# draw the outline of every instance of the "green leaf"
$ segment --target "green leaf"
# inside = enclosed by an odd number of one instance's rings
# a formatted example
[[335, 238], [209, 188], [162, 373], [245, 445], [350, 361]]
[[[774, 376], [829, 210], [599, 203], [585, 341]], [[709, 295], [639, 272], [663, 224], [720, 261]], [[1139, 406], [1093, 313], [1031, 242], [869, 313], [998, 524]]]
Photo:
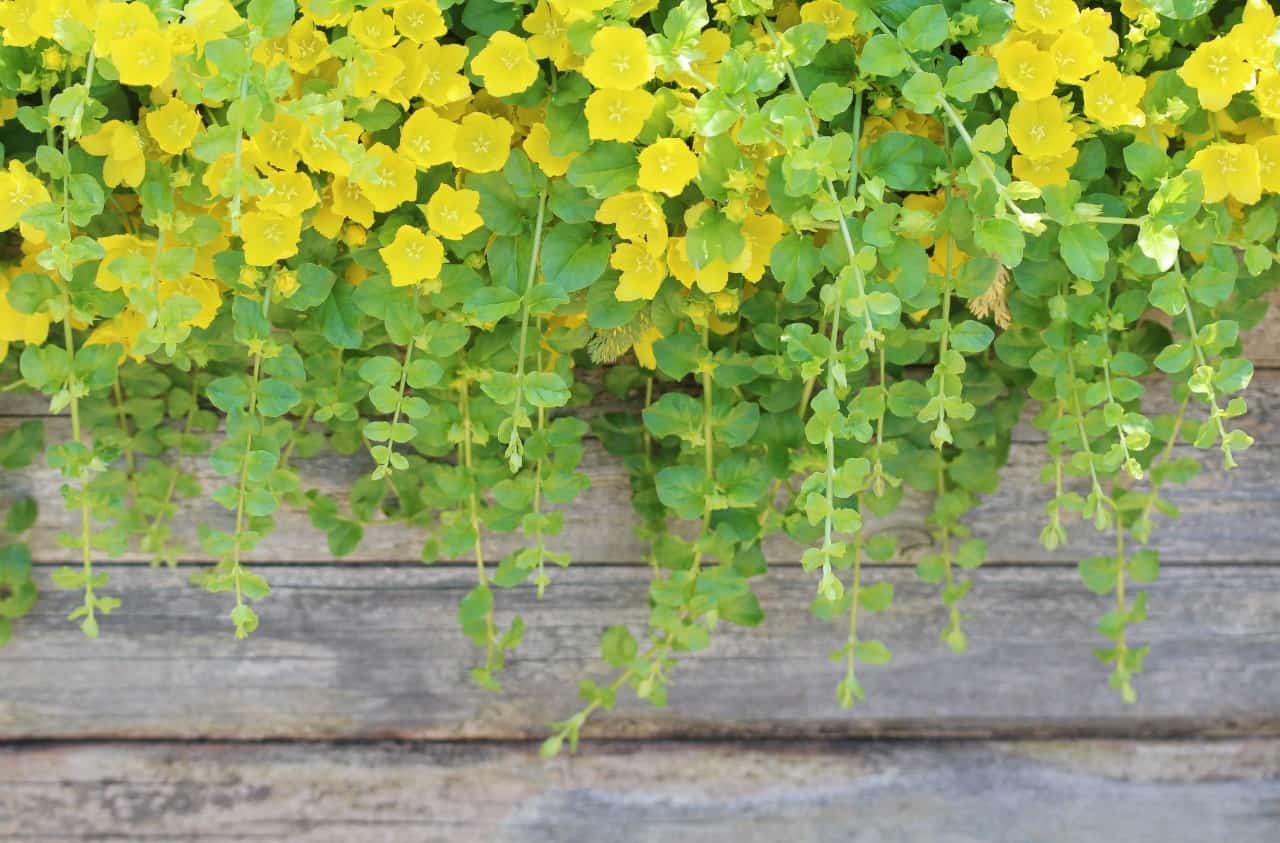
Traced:
[[969, 55], [961, 63], [948, 70], [944, 91], [947, 97], [959, 103], [968, 102], [978, 95], [992, 89], [996, 84], [998, 76], [998, 68], [995, 60], [987, 56]]
[[658, 437], [691, 435], [699, 431], [703, 423], [703, 411], [701, 402], [685, 393], [665, 393], [656, 401], [644, 409], [642, 415], [645, 426], [653, 436]]
[[592, 197], [603, 198], [634, 187], [639, 170], [637, 151], [633, 145], [614, 142], [595, 142], [571, 163], [565, 176], [570, 184], [585, 189]]
[[1118, 565], [1115, 557], [1093, 557], [1079, 562], [1079, 573], [1087, 589], [1099, 595], [1105, 595], [1111, 592], [1115, 586], [1118, 574]]
[[493, 285], [474, 290], [463, 303], [463, 308], [474, 322], [491, 323], [496, 322], [520, 309], [521, 304], [520, 296], [506, 287]]
[[745, 247], [746, 241], [740, 225], [732, 220], [718, 208], [712, 207], [703, 211], [688, 232], [687, 239], [687, 250], [690, 263], [696, 268], [703, 268], [714, 260], [719, 259], [729, 262], [737, 258]]
[[909, 58], [895, 38], [882, 33], [871, 36], [864, 46], [858, 60], [858, 66], [865, 73], [873, 76], [894, 77], [906, 69], [909, 63]]
[[249, 0], [246, 9], [246, 15], [250, 26], [259, 31], [267, 38], [276, 38], [287, 34], [294, 21], [296, 10], [293, 0]]
[[298, 390], [291, 385], [281, 380], [274, 378], [270, 378], [259, 383], [257, 409], [264, 417], [273, 418], [283, 416], [301, 402], [302, 398]]
[[848, 109], [852, 101], [852, 92], [848, 87], [829, 82], [824, 82], [817, 86], [809, 96], [809, 106], [821, 120], [830, 121]]
[[795, 232], [790, 232], [775, 244], [771, 253], [769, 264], [775, 277], [783, 286], [786, 300], [793, 303], [802, 300], [812, 287], [814, 279], [822, 268], [822, 254], [811, 238]]
[[1194, 346], [1189, 343], [1172, 343], [1160, 351], [1153, 364], [1162, 371], [1171, 374], [1175, 374], [1184, 370], [1192, 363], [1195, 358]]
[[984, 350], [988, 347], [994, 338], [994, 331], [986, 324], [972, 320], [967, 320], [952, 327], [950, 335], [952, 347], [963, 353], [975, 354]]
[[1159, 553], [1152, 549], [1142, 549], [1133, 553], [1128, 562], [1128, 568], [1130, 576], [1135, 582], [1144, 583], [1154, 582], [1158, 577], [1159, 571]]
[[930, 72], [914, 73], [901, 90], [903, 97], [914, 110], [923, 114], [929, 114], [937, 109], [941, 101], [943, 89], [942, 83], [938, 76]]
[[939, 4], [932, 4], [915, 9], [898, 28], [897, 32], [899, 41], [905, 49], [915, 52], [933, 51], [947, 40], [949, 33], [948, 18], [945, 8]]
[[363, 342], [364, 335], [360, 325], [360, 311], [354, 302], [354, 288], [346, 284], [335, 284], [332, 288], [329, 296], [320, 307], [318, 314], [323, 335], [328, 342], [336, 348], [349, 349], [360, 348]]
[[527, 400], [535, 407], [559, 407], [565, 405], [570, 397], [570, 390], [560, 375], [553, 372], [535, 372], [524, 375], [524, 394]]
[[309, 310], [322, 304], [328, 299], [336, 281], [336, 274], [329, 269], [313, 263], [303, 263], [297, 270], [298, 289], [283, 302], [287, 308], [297, 311]]
[[1109, 249], [1106, 239], [1093, 226], [1086, 224], [1074, 224], [1063, 227], [1059, 236], [1059, 244], [1062, 256], [1069, 269], [1077, 276], [1088, 281], [1099, 282], [1103, 279], [1109, 256]]
[[683, 379], [697, 369], [706, 351], [700, 339], [691, 333], [685, 332], [665, 337], [654, 344], [654, 352], [659, 369], [665, 374], [677, 380]]
[[902, 191], [925, 191], [933, 188], [935, 171], [946, 167], [946, 157], [939, 147], [925, 138], [900, 132], [889, 132], [879, 138], [866, 149], [862, 156], [862, 168], [867, 177], [879, 177], [892, 189]]
[[860, 607], [871, 613], [875, 613], [883, 611], [891, 606], [894, 596], [894, 585], [889, 582], [883, 582], [864, 587], [859, 590], [858, 597]]
[[892, 657], [889, 648], [878, 640], [858, 641], [854, 646], [854, 656], [857, 661], [870, 665], [880, 665], [889, 663]]
[[12, 503], [6, 516], [2, 529], [6, 532], [13, 534], [19, 534], [30, 528], [37, 518], [38, 512], [38, 505], [32, 497], [21, 497]]
[[609, 239], [603, 235], [599, 227], [591, 224], [581, 224], [573, 225], [561, 223], [548, 232], [542, 244], [541, 261], [543, 275], [547, 284], [555, 285], [565, 292], [571, 292], [586, 288], [598, 279], [607, 270], [611, 247]]
[[615, 625], [607, 628], [601, 638], [601, 658], [609, 665], [616, 668], [626, 668], [638, 655], [638, 644], [628, 628], [621, 625]]
[[984, 251], [999, 258], [1002, 263], [1009, 267], [1015, 267], [1022, 263], [1025, 247], [1025, 235], [1014, 220], [1006, 218], [986, 218], [979, 221], [974, 230], [974, 242]]
[[660, 501], [678, 517], [690, 519], [701, 516], [707, 491], [707, 478], [702, 466], [682, 466], [669, 466], [659, 471], [655, 478], [655, 486]]
[[1161, 16], [1178, 20], [1190, 20], [1206, 14], [1212, 9], [1215, 4], [1216, 0], [1149, 0], [1147, 4]]

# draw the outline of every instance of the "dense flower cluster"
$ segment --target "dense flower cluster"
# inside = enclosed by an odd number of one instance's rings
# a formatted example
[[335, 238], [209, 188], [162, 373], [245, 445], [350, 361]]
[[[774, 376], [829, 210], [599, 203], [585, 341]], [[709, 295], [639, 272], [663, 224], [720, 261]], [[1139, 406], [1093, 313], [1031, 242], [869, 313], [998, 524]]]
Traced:
[[[1099, 625], [1114, 686], [1129, 700], [1146, 650], [1129, 645], [1125, 629], [1143, 619], [1146, 599], [1124, 585], [1154, 578], [1153, 516], [1173, 514], [1161, 493], [1198, 469], [1181, 445], [1219, 448], [1228, 467], [1251, 440], [1232, 426], [1253, 368], [1239, 356], [1238, 334], [1263, 317], [1262, 293], [1280, 279], [1280, 24], [1267, 0], [1125, 0], [1082, 8], [1072, 0], [865, 3], [861, 0], [541, 0], [523, 4], [487, 0], [0, 0], [0, 231], [9, 232], [0, 275], [0, 377], [43, 394], [72, 417], [73, 438], [47, 451], [85, 528], [67, 541], [84, 560], [54, 580], [85, 595], [73, 616], [92, 637], [117, 602], [93, 560], [136, 548], [164, 562], [195, 552], [217, 561], [197, 580], [210, 591], [232, 593], [236, 635], [250, 635], [268, 585], [247, 564], [281, 506], [305, 508], [337, 556], [352, 550], [370, 523], [394, 518], [425, 535], [424, 559], [473, 557], [479, 580], [458, 608], [459, 625], [485, 654], [473, 677], [491, 688], [524, 627], [496, 623], [494, 589], [533, 580], [540, 592], [569, 557], [550, 548], [586, 479], [577, 469], [588, 427], [570, 411], [603, 389], [644, 403], [643, 412], [598, 415], [594, 435], [627, 464], [655, 571], [648, 633], [610, 628], [601, 651], [620, 676], [611, 687], [584, 683], [585, 709], [557, 726], [552, 752], [624, 686], [660, 705], [677, 654], [704, 647], [717, 623], [755, 624], [763, 617], [749, 580], [764, 571], [763, 538], [779, 531], [808, 547], [801, 562], [818, 575], [816, 615], [848, 618], [840, 703], [863, 697], [855, 666], [889, 661], [889, 648], [859, 631], [859, 617], [889, 608], [893, 589], [864, 582], [865, 566], [895, 556], [893, 537], [872, 527], [912, 489], [931, 495], [935, 549], [919, 560], [918, 575], [942, 588], [947, 645], [964, 649], [961, 603], [986, 552], [963, 518], [995, 484], [1026, 396], [1039, 400], [1049, 468], [1044, 544], [1057, 548], [1073, 514], [1117, 535], [1117, 553], [1081, 562], [1084, 585], [1117, 601]], [[371, 469], [343, 497], [308, 488], [296, 465], [323, 447], [366, 455]], [[186, 548], [168, 526], [183, 495], [207, 494], [228, 511]], [[1173, 379], [1177, 412], [1146, 416], [1142, 376], [1157, 368]], [[202, 491], [171, 456], [203, 453], [227, 485]], [[528, 547], [491, 564], [485, 533], [522, 531]], [[31, 604], [21, 560], [0, 567]], [[668, 528], [681, 519], [700, 525], [695, 539]]]

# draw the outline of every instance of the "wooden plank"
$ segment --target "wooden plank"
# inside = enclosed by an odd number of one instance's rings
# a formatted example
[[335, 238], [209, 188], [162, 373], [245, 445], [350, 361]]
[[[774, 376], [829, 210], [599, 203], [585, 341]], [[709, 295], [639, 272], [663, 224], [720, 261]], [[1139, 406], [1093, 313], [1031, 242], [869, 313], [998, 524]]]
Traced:
[[695, 840], [699, 843], [881, 843], [886, 840], [925, 840], [936, 843], [1090, 843], [1109, 839], [1129, 843], [1271, 843], [1280, 817], [1280, 741], [1190, 742], [1022, 742], [706, 744], [588, 744], [577, 757], [542, 763], [528, 747], [504, 745], [54, 745], [0, 749], [0, 839], [239, 841], [253, 839], [307, 843], [382, 841], [530, 843], [651, 843], [658, 840]]
[[[1167, 561], [1205, 562], [1280, 561], [1280, 490], [1268, 478], [1280, 475], [1280, 450], [1266, 447], [1280, 444], [1280, 371], [1260, 372], [1249, 392], [1251, 412], [1239, 422], [1260, 444], [1241, 458], [1242, 467], [1228, 476], [1221, 471], [1217, 452], [1184, 451], [1199, 458], [1207, 470], [1187, 488], [1172, 490], [1170, 497], [1183, 511], [1183, 518], [1159, 532], [1157, 542]], [[1050, 555], [1038, 543], [1040, 520], [1051, 490], [1039, 482], [1039, 469], [1046, 461], [1040, 433], [1024, 423], [1018, 432], [1000, 489], [967, 519], [977, 536], [990, 542], [992, 562], [1069, 561], [1107, 549], [1108, 541], [1085, 527], [1074, 530], [1073, 545]], [[555, 546], [566, 549], [579, 561], [625, 563], [645, 557], [646, 547], [633, 535], [637, 522], [629, 503], [629, 483], [625, 470], [591, 439], [582, 466], [593, 488], [565, 511], [565, 531]], [[40, 463], [27, 470], [0, 474], [0, 507], [19, 495], [36, 497], [42, 514], [30, 538], [38, 559], [73, 562], [74, 553], [57, 544], [58, 533], [79, 529], [78, 515], [62, 505], [59, 476]], [[279, 529], [251, 553], [251, 560], [263, 562], [321, 561], [332, 559], [323, 535], [314, 529], [304, 513], [284, 512], [279, 517]], [[365, 455], [326, 454], [297, 462], [304, 485], [345, 501], [350, 484], [371, 468]], [[890, 531], [899, 537], [903, 561], [912, 562], [933, 546], [927, 523], [929, 499], [914, 493], [898, 512], [873, 524], [872, 531]], [[394, 525], [367, 526], [364, 542], [346, 561], [418, 562], [424, 535]], [[200, 522], [230, 529], [232, 516], [206, 496], [188, 502], [174, 532], [193, 560], [208, 560], [199, 550], [195, 529]], [[794, 563], [804, 549], [784, 539], [774, 539], [765, 548], [775, 564]], [[520, 535], [489, 535], [485, 550], [496, 559], [525, 545]], [[209, 491], [223, 484], [204, 459], [183, 461]], [[1171, 412], [1174, 408], [1166, 388], [1158, 384], [1151, 390], [1150, 412]], [[46, 419], [46, 438], [53, 443], [70, 436], [66, 418]], [[120, 561], [148, 561], [139, 553], [123, 555]], [[0, 430], [18, 423], [18, 418], [0, 419]]]
[[[1164, 521], [1153, 537], [1166, 562], [1280, 562], [1280, 488], [1272, 480], [1280, 474], [1280, 445], [1259, 444], [1240, 457], [1241, 467], [1225, 474], [1218, 452], [1180, 448], [1181, 453], [1200, 459], [1205, 470], [1187, 486], [1171, 489], [1168, 496], [1183, 512], [1179, 521]], [[1069, 524], [1071, 544], [1051, 554], [1038, 544], [1045, 505], [1052, 497], [1052, 488], [1039, 482], [1040, 471], [1047, 459], [1041, 444], [1014, 444], [998, 490], [965, 519], [978, 537], [988, 541], [992, 563], [1065, 562], [1108, 550], [1112, 539], [1082, 523]], [[627, 470], [589, 439], [582, 467], [592, 487], [565, 510], [565, 532], [550, 543], [553, 548], [569, 550], [576, 562], [631, 563], [646, 557], [647, 547], [633, 534], [638, 521], [631, 508]], [[0, 508], [17, 496], [32, 496], [40, 505], [40, 517], [28, 538], [37, 559], [74, 562], [77, 553], [58, 544], [58, 533], [79, 530], [79, 515], [63, 505], [58, 474], [40, 464], [23, 471], [0, 474]], [[277, 517], [279, 527], [247, 556], [254, 562], [330, 561], [325, 536], [314, 528], [304, 512], [282, 511]], [[927, 521], [931, 502], [926, 495], [911, 492], [898, 511], [871, 524], [869, 532], [891, 532], [899, 538], [900, 561], [911, 565], [934, 545]], [[367, 525], [361, 545], [344, 562], [418, 562], [426, 533], [391, 523]], [[366, 457], [328, 454], [297, 462], [304, 488], [314, 488], [345, 502], [350, 485], [371, 467]], [[184, 543], [190, 560], [207, 561], [195, 537], [200, 523], [231, 530], [234, 517], [206, 496], [187, 500], [174, 526], [175, 536]], [[774, 564], [795, 564], [804, 548], [781, 536], [766, 542], [766, 554]], [[520, 533], [487, 535], [486, 554], [495, 560], [526, 545]], [[223, 484], [203, 458], [186, 463], [209, 491]], [[49, 439], [67, 436], [65, 420], [49, 420]], [[1261, 429], [1270, 429], [1271, 405], [1263, 405]], [[148, 561], [146, 556], [133, 551], [119, 561]], [[688, 534], [696, 525], [686, 523], [677, 527]]]
[[[0, 655], [0, 740], [113, 738], [520, 739], [545, 735], [544, 723], [577, 710], [576, 682], [585, 677], [607, 682], [612, 673], [597, 660], [597, 635], [608, 624], [625, 623], [640, 631], [645, 620], [648, 571], [613, 567], [572, 569], [559, 575], [541, 603], [525, 588], [497, 594], [500, 621], [520, 612], [529, 626], [524, 643], [504, 674], [507, 692], [493, 695], [467, 679], [479, 655], [454, 624], [457, 601], [474, 582], [472, 571], [417, 567], [291, 566], [269, 571], [275, 592], [258, 605], [263, 625], [247, 642], [234, 642], [227, 617], [231, 598], [197, 591], [186, 583], [187, 572], [114, 566], [106, 593], [122, 596], [124, 607], [103, 621], [102, 639], [91, 643], [65, 617], [80, 595], [49, 590]], [[819, 623], [807, 613], [817, 578], [794, 567], [771, 572], [757, 588], [768, 618], [759, 630], [720, 629], [710, 650], [686, 658], [674, 674], [669, 709], [656, 710], [629, 699], [594, 721], [596, 734], [613, 737], [968, 735], [975, 736], [1280, 733], [1280, 569], [1262, 566], [1171, 568], [1150, 588], [1150, 620], [1135, 631], [1132, 641], [1153, 646], [1136, 705], [1125, 706], [1106, 685], [1106, 669], [1090, 656], [1103, 641], [1092, 627], [1112, 603], [1086, 591], [1067, 567], [981, 569], [966, 605], [970, 652], [956, 657], [937, 640], [946, 618], [937, 591], [901, 568], [871, 571], [867, 581], [891, 580], [899, 593], [889, 613], [865, 618], [864, 636], [883, 639], [895, 652], [894, 664], [860, 672], [869, 699], [850, 712], [836, 706], [834, 687], [842, 671], [826, 657], [843, 640], [844, 625]]]

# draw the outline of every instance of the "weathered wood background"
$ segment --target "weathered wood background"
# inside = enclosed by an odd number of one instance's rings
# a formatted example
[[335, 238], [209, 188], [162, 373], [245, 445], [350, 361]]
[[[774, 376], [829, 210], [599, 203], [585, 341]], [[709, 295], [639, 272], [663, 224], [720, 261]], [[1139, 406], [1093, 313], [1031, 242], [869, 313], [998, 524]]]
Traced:
[[[625, 471], [594, 446], [583, 462], [593, 488], [568, 514], [564, 544], [578, 560], [539, 603], [527, 589], [499, 593], [502, 613], [523, 613], [530, 631], [505, 675], [506, 694], [480, 692], [466, 678], [476, 655], [453, 623], [456, 601], [474, 581], [469, 566], [418, 564], [419, 537], [393, 527], [373, 527], [352, 559], [336, 563], [304, 516], [288, 516], [253, 556], [274, 584], [259, 631], [245, 643], [231, 640], [224, 600], [188, 586], [198, 554], [177, 570], [153, 570], [132, 556], [101, 565], [124, 604], [90, 643], [65, 618], [77, 596], [49, 588], [0, 655], [0, 840], [537, 841], [833, 841], [1271, 843], [1280, 833], [1280, 321], [1247, 339], [1258, 368], [1244, 425], [1259, 441], [1229, 476], [1212, 453], [1201, 455], [1207, 471], [1173, 495], [1184, 516], [1158, 533], [1165, 566], [1136, 639], [1153, 647], [1136, 706], [1120, 704], [1090, 653], [1100, 642], [1093, 626], [1108, 604], [1079, 585], [1074, 562], [1109, 543], [1078, 525], [1069, 550], [1046, 554], [1037, 541], [1046, 489], [1038, 483], [1041, 437], [1021, 427], [1000, 487], [969, 519], [992, 552], [968, 601], [970, 652], [956, 657], [937, 641], [944, 617], [936, 591], [915, 581], [911, 566], [930, 541], [920, 500], [878, 526], [902, 537], [903, 556], [869, 574], [895, 583], [899, 600], [873, 627], [895, 650], [894, 664], [862, 671], [869, 699], [850, 713], [833, 702], [838, 670], [825, 659], [840, 631], [808, 617], [814, 579], [796, 566], [797, 548], [780, 542], [770, 547], [771, 571], [759, 589], [769, 621], [758, 630], [722, 630], [710, 651], [683, 659], [666, 710], [627, 702], [595, 719], [581, 754], [543, 763], [535, 753], [547, 721], [575, 709], [575, 679], [608, 677], [595, 656], [597, 634], [612, 622], [644, 623], [648, 572], [633, 534]], [[52, 472], [40, 467], [0, 477], [0, 501], [33, 494], [43, 514], [32, 539], [42, 584], [68, 553], [54, 539], [69, 526]], [[326, 455], [301, 467], [310, 485], [337, 491], [366, 467], [358, 461]], [[9, 396], [0, 403], [0, 429], [42, 414], [38, 403]], [[207, 503], [195, 503], [181, 521], [189, 539], [195, 523], [226, 517]], [[68, 436], [65, 419], [45, 418], [49, 439]], [[508, 551], [514, 539], [494, 536], [491, 551]]]

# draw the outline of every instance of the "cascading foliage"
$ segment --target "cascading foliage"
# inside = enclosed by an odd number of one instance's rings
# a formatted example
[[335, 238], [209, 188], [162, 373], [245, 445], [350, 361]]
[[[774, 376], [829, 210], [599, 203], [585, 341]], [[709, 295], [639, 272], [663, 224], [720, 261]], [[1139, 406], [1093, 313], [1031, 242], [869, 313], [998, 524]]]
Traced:
[[[1070, 0], [814, 0], [798, 3], [757, 0], [190, 0], [0, 2], [0, 232], [0, 389], [42, 392], [71, 425], [42, 448], [79, 527], [62, 538], [81, 564], [56, 570], [53, 584], [83, 596], [70, 618], [96, 638], [120, 603], [98, 561], [133, 549], [170, 564], [196, 551], [218, 560], [194, 578], [244, 638], [270, 610], [268, 581], [249, 564], [282, 507], [303, 508], [337, 557], [353, 551], [370, 521], [398, 520], [424, 537], [423, 559], [471, 560], [477, 583], [458, 605], [458, 624], [478, 648], [473, 680], [492, 689], [525, 628], [496, 622], [496, 590], [531, 584], [540, 595], [570, 558], [559, 548], [564, 514], [588, 489], [579, 465], [589, 431], [626, 465], [653, 572], [648, 629], [608, 628], [600, 648], [615, 680], [581, 685], [584, 708], [554, 726], [544, 751], [575, 745], [586, 719], [626, 689], [660, 706], [680, 655], [708, 647], [715, 626], [762, 622], [751, 581], [767, 570], [762, 541], [781, 533], [800, 545], [815, 588], [813, 612], [848, 631], [833, 657], [840, 705], [861, 700], [860, 669], [891, 660], [871, 617], [892, 605], [891, 584], [863, 582], [867, 566], [896, 557], [893, 536], [866, 527], [916, 489], [929, 497], [934, 545], [916, 569], [948, 608], [942, 641], [964, 650], [964, 600], [987, 551], [964, 517], [995, 486], [1027, 396], [1045, 436], [1043, 544], [1062, 546], [1069, 528], [1112, 532], [1116, 552], [1079, 563], [1084, 586], [1113, 600], [1097, 626], [1113, 686], [1129, 702], [1147, 650], [1129, 632], [1146, 614], [1140, 585], [1156, 578], [1155, 518], [1177, 516], [1164, 493], [1200, 467], [1180, 444], [1219, 450], [1228, 469], [1252, 441], [1235, 425], [1252, 372], [1238, 338], [1265, 315], [1264, 293], [1280, 281], [1280, 33], [1266, 0], [1125, 0], [1079, 8]], [[17, 538], [37, 516], [31, 500], [9, 507], [0, 548], [0, 641], [36, 598], [29, 554]], [[308, 488], [305, 461], [326, 450], [365, 455], [366, 470], [343, 495]], [[0, 467], [17, 471], [43, 446], [38, 423], [0, 431]], [[199, 528], [199, 548], [183, 546], [173, 518], [198, 495], [227, 510]], [[522, 550], [488, 559], [485, 534], [519, 532]], [[1173, 391], [1173, 413], [1142, 412], [1150, 388]], [[574, 413], [606, 393], [628, 411]], [[201, 459], [221, 481], [202, 485], [187, 469]]]

